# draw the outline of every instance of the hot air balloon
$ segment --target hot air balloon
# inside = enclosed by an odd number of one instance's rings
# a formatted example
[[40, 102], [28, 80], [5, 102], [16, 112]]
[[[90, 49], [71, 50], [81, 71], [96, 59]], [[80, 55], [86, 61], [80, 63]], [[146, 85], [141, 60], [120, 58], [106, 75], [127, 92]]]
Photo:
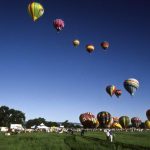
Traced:
[[103, 111], [101, 112], [100, 112], [97, 114], [97, 118], [99, 122], [101, 127], [106, 128], [108, 127], [111, 121], [111, 114], [109, 112]]
[[119, 122], [123, 128], [127, 128], [130, 122], [130, 120], [128, 116], [122, 116], [119, 118]]
[[148, 120], [146, 120], [145, 123], [145, 127], [148, 129], [150, 129], [150, 121]]
[[135, 117], [131, 118], [131, 120], [132, 126], [137, 128], [141, 125], [141, 121], [138, 117]]
[[80, 41], [76, 39], [76, 40], [73, 41], [73, 45], [76, 47], [79, 46], [80, 42]]
[[44, 13], [44, 9], [42, 5], [39, 3], [35, 2], [31, 2], [28, 6], [28, 12], [32, 18], [33, 20], [34, 21], [35, 21], [41, 17]]
[[101, 47], [105, 50], [109, 48], [109, 42], [105, 41], [101, 43]]
[[110, 128], [114, 122], [113, 117], [111, 117], [109, 124], [108, 123], [107, 127]]
[[84, 127], [85, 128], [96, 128], [98, 126], [97, 119], [91, 112], [86, 112], [88, 113], [84, 113], [79, 116], [79, 119], [81, 123]]
[[134, 94], [139, 87], [139, 81], [133, 78], [129, 78], [129, 79], [124, 81], [124, 87], [131, 95], [135, 95]]
[[118, 129], [122, 129], [122, 128], [121, 124], [115, 122], [115, 123], [112, 124], [112, 128]]
[[114, 123], [119, 123], [119, 118], [117, 117], [113, 117]]
[[106, 87], [106, 91], [112, 98], [112, 96], [115, 92], [116, 91], [116, 87], [114, 85], [110, 85]]
[[93, 52], [95, 48], [92, 44], [88, 44], [87, 46], [86, 44], [86, 49], [89, 53]]
[[95, 128], [98, 128], [99, 126], [100, 125], [98, 120], [96, 118], [96, 123]]
[[150, 121], [150, 109], [146, 111], [146, 115], [149, 121]]
[[63, 20], [61, 19], [55, 19], [53, 22], [54, 27], [55, 27], [58, 32], [62, 30], [63, 29], [65, 25]]
[[122, 91], [117, 89], [115, 92], [115, 94], [119, 99], [120, 95], [121, 97]]

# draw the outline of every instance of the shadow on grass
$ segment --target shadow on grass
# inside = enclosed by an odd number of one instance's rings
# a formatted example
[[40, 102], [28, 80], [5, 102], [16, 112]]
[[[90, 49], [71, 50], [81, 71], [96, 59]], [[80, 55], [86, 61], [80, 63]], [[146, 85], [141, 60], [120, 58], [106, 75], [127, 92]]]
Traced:
[[103, 146], [108, 148], [108, 150], [150, 150], [150, 148], [141, 146], [139, 146], [131, 144], [127, 144], [119, 142], [112, 142], [112, 143], [106, 140], [103, 140], [101, 139], [88, 136], [83, 136], [84, 139], [91, 140], [99, 143]]

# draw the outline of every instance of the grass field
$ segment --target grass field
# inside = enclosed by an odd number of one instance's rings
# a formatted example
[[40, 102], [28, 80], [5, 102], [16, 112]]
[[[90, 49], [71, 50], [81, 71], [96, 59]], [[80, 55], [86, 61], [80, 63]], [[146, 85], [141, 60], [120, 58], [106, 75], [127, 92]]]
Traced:
[[20, 134], [9, 136], [5, 136], [4, 134], [0, 134], [0, 150], [150, 150], [150, 132], [145, 132], [141, 133], [137, 132], [128, 133], [124, 132], [119, 132], [115, 133], [115, 141], [112, 143], [106, 141], [105, 138], [106, 138], [104, 133], [102, 132], [86, 132], [84, 136], [82, 137], [78, 134], [75, 133], [74, 135], [67, 134], [47, 133], [28, 133]]

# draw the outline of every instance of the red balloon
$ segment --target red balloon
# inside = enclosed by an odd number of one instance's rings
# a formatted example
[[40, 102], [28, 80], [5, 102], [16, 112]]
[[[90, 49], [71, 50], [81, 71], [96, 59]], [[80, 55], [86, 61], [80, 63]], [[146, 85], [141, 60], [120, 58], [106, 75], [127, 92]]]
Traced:
[[109, 42], [105, 41], [101, 43], [101, 47], [104, 49], [110, 48], [109, 47]]
[[142, 121], [137, 117], [133, 117], [132, 119], [131, 117], [131, 122], [134, 127], [138, 128], [140, 125]]
[[65, 25], [63, 20], [61, 19], [55, 19], [53, 22], [53, 24], [57, 31], [61, 31], [64, 27]]
[[109, 85], [106, 87], [106, 91], [111, 97], [115, 94], [116, 88], [114, 85]]
[[115, 92], [115, 95], [119, 98], [120, 95], [121, 97], [122, 91], [117, 89]]
[[90, 112], [86, 112], [88, 113], [84, 113], [79, 116], [79, 119], [82, 125], [86, 128], [94, 128], [98, 126], [98, 121], [96, 117]]

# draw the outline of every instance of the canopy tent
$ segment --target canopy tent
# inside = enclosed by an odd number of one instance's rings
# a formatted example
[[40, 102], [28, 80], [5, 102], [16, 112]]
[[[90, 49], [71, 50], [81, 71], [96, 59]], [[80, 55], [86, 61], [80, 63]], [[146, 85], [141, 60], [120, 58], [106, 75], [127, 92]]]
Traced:
[[49, 127], [45, 126], [42, 122], [38, 127], [37, 125], [37, 129], [39, 129], [43, 130], [43, 129], [47, 131], [49, 131]]
[[23, 131], [24, 129], [22, 126], [22, 124], [11, 124], [10, 127], [10, 129], [18, 130]]

